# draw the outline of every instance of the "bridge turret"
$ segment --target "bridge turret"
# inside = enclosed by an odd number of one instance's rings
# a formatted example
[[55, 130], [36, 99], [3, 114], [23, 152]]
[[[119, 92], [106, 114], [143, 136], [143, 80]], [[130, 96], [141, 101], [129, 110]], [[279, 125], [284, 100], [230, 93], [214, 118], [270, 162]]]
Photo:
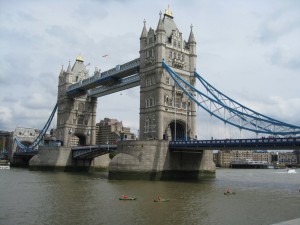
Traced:
[[61, 70], [59, 76], [59, 78], [63, 77], [64, 72], [63, 67], [63, 66], [62, 64]]
[[142, 32], [140, 39], [140, 49], [144, 49], [147, 43], [147, 39], [148, 33], [146, 27], [146, 20], [143, 21], [144, 24]]
[[[71, 83], [72, 81], [72, 72], [70, 62], [70, 60], [68, 66], [66, 73], [65, 74], [65, 83]], [[69, 86], [65, 87], [68, 88], [68, 87]]]
[[165, 54], [165, 48], [166, 36], [166, 32], [165, 30], [163, 21], [161, 16], [162, 14], [160, 11], [160, 16], [158, 24], [156, 31], [156, 40], [157, 44], [156, 47], [156, 51], [155, 51], [157, 55], [156, 58], [157, 58], [157, 62], [161, 62], [164, 58]]
[[67, 71], [61, 71], [59, 77], [57, 105], [58, 103], [57, 118], [57, 131], [56, 133], [57, 139], [63, 141], [63, 145], [68, 147], [71, 146], [80, 145], [95, 144], [96, 130], [96, 113], [97, 99], [93, 97], [88, 97], [86, 94], [79, 97], [68, 97], [67, 92], [69, 86], [88, 77], [88, 71], [84, 63], [82, 56], [78, 56], [73, 66], [69, 63]]
[[196, 50], [196, 42], [193, 31], [193, 27], [191, 24], [191, 29], [189, 37], [188, 44], [190, 52], [190, 71], [194, 71], [196, 68], [196, 57], [197, 59]]

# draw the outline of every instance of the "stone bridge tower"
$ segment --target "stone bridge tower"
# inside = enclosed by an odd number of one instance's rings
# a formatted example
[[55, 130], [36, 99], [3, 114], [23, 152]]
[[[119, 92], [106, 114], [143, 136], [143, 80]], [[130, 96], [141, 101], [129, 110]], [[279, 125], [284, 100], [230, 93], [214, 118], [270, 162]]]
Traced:
[[[66, 72], [62, 69], [59, 76], [58, 87], [58, 97], [57, 101], [58, 105], [57, 116], [57, 129], [56, 133], [57, 139], [63, 141], [63, 146], [69, 147], [70, 146], [86, 145], [95, 144], [96, 130], [96, 116], [97, 98], [88, 97], [87, 95], [83, 95], [78, 97], [73, 98], [68, 96], [67, 93], [68, 87], [73, 84], [88, 77], [88, 71], [85, 66], [83, 58], [80, 55], [76, 60], [72, 68], [71, 69], [70, 62]], [[99, 71], [96, 70], [95, 73]]]
[[140, 40], [140, 73], [141, 77], [140, 92], [140, 140], [159, 140], [163, 139], [168, 140], [184, 140], [195, 137], [196, 123], [195, 125], [196, 117], [195, 103], [189, 100], [188, 96], [184, 94], [174, 82], [168, 73], [162, 67], [162, 59], [178, 74], [192, 85], [195, 85], [194, 71], [196, 67], [196, 43], [191, 26], [188, 42], [184, 40], [182, 34], [175, 24], [171, 10], [168, 8], [163, 16], [161, 12], [159, 20], [156, 30], [150, 28], [147, 32], [145, 20]]

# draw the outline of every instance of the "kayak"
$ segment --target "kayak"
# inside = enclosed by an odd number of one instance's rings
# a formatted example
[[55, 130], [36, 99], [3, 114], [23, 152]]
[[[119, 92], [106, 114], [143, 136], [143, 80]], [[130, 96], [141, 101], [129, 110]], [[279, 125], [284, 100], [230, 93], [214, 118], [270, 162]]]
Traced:
[[224, 192], [224, 195], [235, 195], [237, 193], [233, 192]]
[[119, 200], [136, 200], [138, 198], [134, 197], [130, 197], [124, 198], [125, 197], [120, 197]]
[[163, 199], [157, 200], [159, 199], [154, 199], [154, 202], [168, 202], [170, 200], [168, 199]]

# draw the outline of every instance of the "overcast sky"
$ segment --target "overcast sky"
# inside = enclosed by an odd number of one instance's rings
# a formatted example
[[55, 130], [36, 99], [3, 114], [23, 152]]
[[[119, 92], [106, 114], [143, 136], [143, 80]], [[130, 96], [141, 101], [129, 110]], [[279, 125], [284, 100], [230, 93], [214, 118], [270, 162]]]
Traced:
[[[296, 0], [174, 0], [167, 1], [155, 0], [74, 0], [70, 1], [64, 0], [25, 0], [0, 0], [0, 130], [12, 131], [17, 127], [33, 127], [41, 129], [46, 122], [57, 100], [57, 92], [58, 76], [62, 66], [66, 69], [70, 60], [72, 66], [78, 55], [82, 55], [86, 64], [90, 63], [89, 69], [91, 76], [96, 66], [103, 71], [139, 57], [139, 40], [145, 18], [147, 29], [157, 27], [160, 11], [164, 12], [169, 3], [176, 24], [186, 41], [188, 39], [191, 23], [197, 44], [197, 71], [209, 82], [222, 92], [239, 102], [261, 113], [279, 120], [300, 126], [300, 1]], [[139, 87], [98, 99], [97, 122], [105, 117], [116, 118], [135, 132], [139, 129]], [[200, 110], [197, 121], [197, 129], [198, 137], [205, 138], [212, 136], [221, 137], [225, 129], [224, 125], [211, 118]], [[56, 119], [50, 127], [56, 127]], [[107, 53], [107, 58], [101, 57]]]

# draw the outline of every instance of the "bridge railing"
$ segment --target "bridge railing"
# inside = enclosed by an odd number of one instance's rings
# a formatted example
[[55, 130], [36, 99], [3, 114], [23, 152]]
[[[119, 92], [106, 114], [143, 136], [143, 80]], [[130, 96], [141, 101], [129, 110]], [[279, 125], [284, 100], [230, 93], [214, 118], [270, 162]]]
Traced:
[[172, 148], [178, 148], [182, 147], [197, 148], [202, 147], [215, 148], [238, 147], [244, 148], [250, 147], [267, 148], [278, 147], [287, 148], [291, 149], [300, 147], [300, 137], [289, 137], [287, 138], [272, 138], [250, 139], [223, 139], [217, 140], [219, 139], [211, 140], [201, 140], [181, 141], [183, 140], [175, 141], [170, 141], [169, 143], [169, 147]]
[[83, 85], [86, 85], [92, 83], [100, 78], [100, 74], [95, 74], [94, 76], [87, 78], [83, 80], [81, 80], [76, 83], [69, 86], [68, 91], [74, 90], [75, 89]]
[[101, 77], [105, 77], [113, 75], [118, 72], [118, 73], [123, 71], [126, 70], [134, 68], [140, 65], [140, 59], [138, 58], [136, 59], [135, 59], [131, 61], [121, 65], [117, 65], [116, 67], [107, 71], [105, 71], [101, 73]]

